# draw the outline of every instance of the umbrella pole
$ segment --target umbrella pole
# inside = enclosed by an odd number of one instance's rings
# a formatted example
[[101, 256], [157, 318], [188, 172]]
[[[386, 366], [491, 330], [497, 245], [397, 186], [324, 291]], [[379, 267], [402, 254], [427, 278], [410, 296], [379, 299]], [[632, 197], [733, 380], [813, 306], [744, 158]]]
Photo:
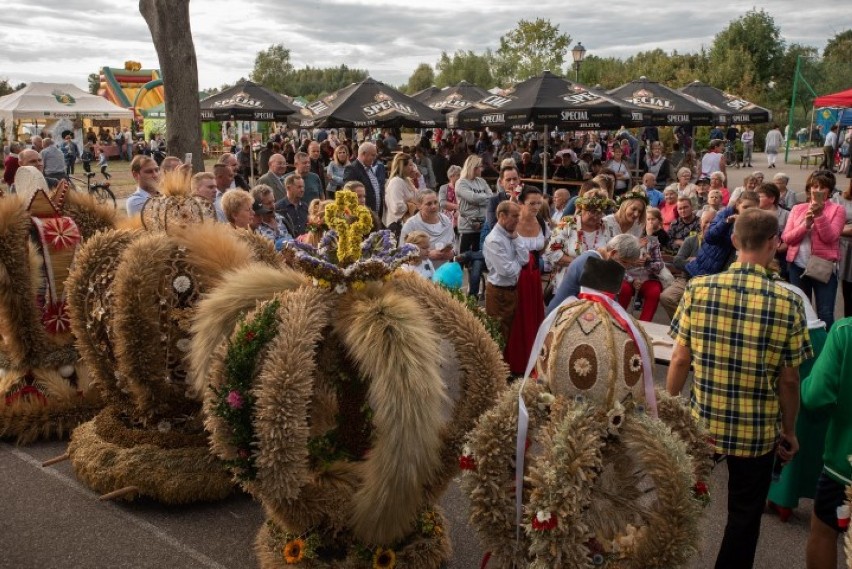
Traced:
[[249, 121], [250, 124], [249, 141], [250, 171], [249, 174], [249, 185], [252, 186], [254, 185], [254, 179], [253, 156], [253, 121]]
[[547, 168], [549, 160], [548, 147], [548, 142], [549, 138], [548, 133], [548, 128], [545, 124], [544, 129], [544, 152], [546, 156], [543, 165], [543, 192], [545, 196], [548, 194], [548, 187], [547, 183], [548, 175], [548, 168]]

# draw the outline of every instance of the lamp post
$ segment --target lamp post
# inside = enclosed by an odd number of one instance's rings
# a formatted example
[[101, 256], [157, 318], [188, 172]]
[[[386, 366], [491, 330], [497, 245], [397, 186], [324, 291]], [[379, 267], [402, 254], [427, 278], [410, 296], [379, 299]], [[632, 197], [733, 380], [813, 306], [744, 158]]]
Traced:
[[586, 49], [581, 42], [578, 42], [571, 51], [574, 62], [575, 72], [575, 81], [579, 83], [579, 72], [581, 64], [585, 56]]

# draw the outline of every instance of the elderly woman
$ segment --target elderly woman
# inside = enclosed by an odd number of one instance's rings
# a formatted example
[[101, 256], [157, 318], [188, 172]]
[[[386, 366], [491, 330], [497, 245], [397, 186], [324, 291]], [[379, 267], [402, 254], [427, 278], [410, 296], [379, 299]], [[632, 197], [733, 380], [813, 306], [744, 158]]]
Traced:
[[725, 185], [726, 183], [726, 177], [724, 173], [720, 171], [715, 171], [710, 174], [710, 190], [716, 189], [720, 191], [723, 197], [722, 201], [723, 205], [727, 207], [730, 202], [730, 192]]
[[671, 176], [671, 166], [663, 151], [663, 144], [659, 141], [654, 141], [651, 145], [651, 152], [646, 155], [642, 165], [642, 169], [644, 173], [651, 173], [655, 175], [656, 179], [655, 187], [660, 190], [665, 188]]
[[640, 238], [644, 229], [645, 213], [648, 203], [648, 199], [644, 192], [640, 189], [635, 189], [624, 194], [617, 199], [618, 209], [615, 213], [604, 217], [603, 222], [608, 227], [610, 232], [614, 235], [627, 233]]
[[779, 190], [779, 205], [787, 210], [791, 210], [799, 202], [794, 191], [789, 189], [788, 186], [790, 180], [789, 176], [783, 173], [778, 173], [773, 176], [773, 182]]
[[613, 203], [603, 190], [590, 190], [583, 197], [576, 199], [576, 209], [580, 214], [563, 220], [554, 231], [543, 253], [543, 257], [553, 265], [554, 277], [554, 288], [558, 288], [567, 268], [571, 261], [586, 251], [598, 249], [605, 246], [614, 235], [611, 228], [603, 223], [604, 213]]
[[438, 192], [438, 196], [439, 204], [443, 214], [451, 219], [454, 227], [458, 225], [458, 208], [459, 210], [458, 200], [456, 196], [455, 187], [461, 175], [461, 167], [452, 164], [447, 171], [448, 183], [441, 185]]
[[[782, 236], [788, 247], [786, 258], [789, 264], [790, 282], [804, 291], [805, 295], [810, 299], [813, 293], [816, 298], [815, 308], [819, 317], [829, 330], [834, 321], [834, 309], [838, 284], [836, 263], [839, 259], [840, 239], [845, 223], [845, 207], [828, 200], [835, 183], [835, 177], [828, 171], [816, 171], [810, 175], [806, 187], [808, 199], [806, 203], [799, 204], [792, 209]], [[836, 265], [828, 275], [820, 275], [820, 266], [830, 264]], [[813, 261], [812, 256], [823, 262]]]
[[677, 192], [678, 197], [685, 196], [694, 199], [696, 195], [696, 186], [691, 182], [692, 178], [692, 174], [691, 169], [684, 167], [678, 169], [676, 176], [676, 181], [666, 187], [673, 189]]
[[[455, 186], [455, 191], [458, 202], [458, 230], [460, 234], [459, 252], [463, 254], [469, 251], [480, 252], [480, 231], [485, 220], [488, 203], [492, 195], [491, 189], [481, 176], [482, 168], [482, 162], [479, 156], [469, 155], [465, 161], [460, 173], [459, 179]], [[474, 262], [471, 266], [471, 273], [469, 277], [469, 295], [479, 296], [481, 263]]]
[[691, 173], [691, 181], [697, 180], [701, 173], [701, 161], [697, 159], [697, 156], [694, 150], [690, 149], [686, 153], [682, 161], [677, 165], [679, 169], [684, 168], [688, 169]]
[[738, 187], [731, 193], [730, 200], [735, 202], [744, 191], [757, 191], [758, 186], [761, 184], [762, 177], [755, 176], [753, 173], [744, 177], [743, 185]]
[[664, 191], [664, 202], [660, 204], [659, 209], [662, 215], [663, 221], [663, 228], [667, 231], [669, 230], [671, 225], [677, 217], [677, 204], [678, 194], [676, 190], [668, 186]]
[[436, 269], [447, 261], [452, 260], [455, 254], [454, 249], [455, 234], [451, 219], [439, 211], [438, 198], [437, 194], [431, 190], [425, 190], [418, 195], [418, 213], [408, 219], [402, 227], [399, 240], [404, 241], [411, 232], [421, 232], [427, 236], [429, 240], [428, 258]]
[[240, 189], [233, 189], [225, 192], [221, 199], [221, 206], [227, 222], [234, 228], [241, 229], [252, 230], [255, 223], [255, 216], [253, 206], [255, 201], [250, 194]]
[[388, 181], [385, 192], [385, 200], [384, 225], [390, 229], [398, 236], [403, 222], [416, 210], [416, 188], [412, 182], [412, 178], [416, 179], [420, 175], [416, 165], [411, 157], [404, 153], [399, 153], [394, 157], [391, 167]]

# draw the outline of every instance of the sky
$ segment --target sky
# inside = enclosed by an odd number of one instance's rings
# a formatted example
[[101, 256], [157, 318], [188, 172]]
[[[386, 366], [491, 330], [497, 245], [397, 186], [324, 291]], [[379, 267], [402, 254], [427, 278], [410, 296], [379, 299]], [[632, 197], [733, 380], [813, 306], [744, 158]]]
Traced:
[[[847, 0], [825, 0], [812, 4], [800, 0], [688, 2], [681, 0], [646, 0], [631, 2], [579, 2], [575, 0], [431, 0], [413, 3], [385, 0], [194, 0], [190, 5], [192, 33], [198, 60], [200, 88], [217, 87], [250, 75], [257, 52], [279, 42], [290, 49], [293, 66], [327, 67], [345, 64], [351, 68], [367, 69], [373, 78], [394, 85], [404, 84], [419, 63], [435, 64], [442, 51], [497, 49], [500, 36], [513, 28], [520, 19], [547, 18], [575, 42], [581, 41], [590, 55], [625, 57], [658, 47], [666, 51], [693, 52], [711, 44], [715, 34], [753, 7], [765, 9], [774, 19], [785, 40], [822, 49], [829, 38], [852, 26]], [[159, 67], [150, 34], [134, 0], [3, 0], [0, 12], [0, 76], [13, 84], [35, 81], [70, 82], [86, 90], [88, 75], [105, 66], [121, 68], [126, 60], [141, 61], [143, 68]]]

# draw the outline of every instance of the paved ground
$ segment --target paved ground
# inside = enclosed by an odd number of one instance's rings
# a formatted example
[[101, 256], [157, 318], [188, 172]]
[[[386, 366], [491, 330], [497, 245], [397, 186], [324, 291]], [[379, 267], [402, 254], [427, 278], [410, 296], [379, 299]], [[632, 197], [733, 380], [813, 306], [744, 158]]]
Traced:
[[[0, 569], [147, 568], [252, 568], [257, 566], [252, 549], [254, 536], [263, 519], [262, 507], [237, 490], [232, 497], [220, 503], [176, 508], [144, 501], [131, 504], [99, 503], [96, 495], [77, 482], [67, 462], [43, 469], [40, 462], [64, 452], [66, 443], [52, 442], [20, 448], [0, 442]], [[774, 515], [765, 515], [756, 568], [804, 567], [804, 553], [812, 502], [803, 499], [790, 522], [784, 524]], [[454, 483], [442, 501], [450, 521], [454, 553], [449, 569], [472, 569], [478, 567], [482, 552], [475, 534], [467, 522], [466, 501]], [[705, 540], [690, 569], [711, 568], [724, 526], [725, 504], [719, 498], [725, 496], [726, 472], [723, 465], [715, 471], [711, 481], [712, 503], [704, 512]], [[792, 176], [791, 187], [802, 189], [808, 171], [798, 169], [798, 156], [792, 155], [791, 165], [778, 167]], [[732, 169], [729, 187], [737, 187], [743, 176], [755, 169]], [[665, 370], [657, 369], [657, 381], [662, 382]], [[764, 169], [768, 179], [777, 171]]]

